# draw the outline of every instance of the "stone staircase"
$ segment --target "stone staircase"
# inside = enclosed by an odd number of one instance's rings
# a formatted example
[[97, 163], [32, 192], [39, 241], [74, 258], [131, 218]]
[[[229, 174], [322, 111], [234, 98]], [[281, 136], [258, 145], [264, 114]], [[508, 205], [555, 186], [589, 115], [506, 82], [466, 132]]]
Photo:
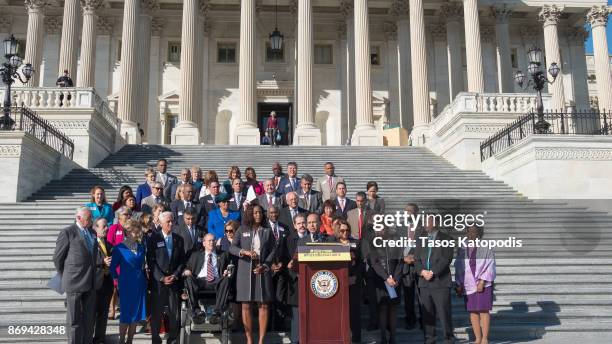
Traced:
[[[114, 200], [120, 186], [126, 184], [134, 188], [144, 180], [143, 173], [147, 165], [154, 165], [158, 158], [168, 158], [171, 173], [178, 175], [179, 169], [197, 164], [204, 170], [215, 169], [223, 179], [230, 165], [254, 166], [260, 180], [270, 176], [272, 163], [294, 161], [299, 164], [299, 174], [310, 172], [315, 178], [323, 174], [324, 161], [334, 161], [338, 175], [345, 177], [351, 197], [371, 180], [378, 180], [381, 196], [386, 199], [388, 211], [402, 210], [406, 202], [415, 201], [427, 208], [441, 211], [486, 212], [485, 236], [489, 239], [504, 239], [513, 236], [523, 241], [523, 248], [496, 250], [497, 264], [496, 297], [492, 319], [491, 338], [504, 343], [536, 340], [554, 343], [572, 343], [585, 338], [588, 343], [612, 343], [612, 217], [607, 214], [552, 201], [529, 201], [501, 182], [493, 181], [481, 172], [460, 170], [423, 148], [307, 147], [147, 146], [134, 146], [125, 147], [99, 164], [96, 168], [73, 170], [61, 180], [51, 182], [24, 202], [0, 205], [0, 343], [63, 342], [60, 335], [7, 335], [8, 326], [27, 325], [65, 325], [64, 299], [45, 287], [47, 280], [54, 272], [52, 255], [58, 230], [72, 222], [74, 210], [89, 199], [88, 192], [92, 185], [101, 185], [106, 189], [109, 200]], [[457, 337], [468, 339], [469, 320], [461, 299], [454, 297], [453, 314]], [[422, 332], [399, 330], [399, 343], [422, 341]], [[265, 342], [289, 342], [285, 333], [271, 333]], [[118, 321], [110, 321], [108, 334], [118, 333]], [[203, 334], [196, 342], [215, 343], [216, 339]], [[150, 342], [150, 336], [138, 333], [136, 342]], [[374, 339], [378, 332], [366, 333], [365, 338]], [[399, 328], [403, 326], [400, 310]], [[235, 343], [242, 342], [238, 333]]]

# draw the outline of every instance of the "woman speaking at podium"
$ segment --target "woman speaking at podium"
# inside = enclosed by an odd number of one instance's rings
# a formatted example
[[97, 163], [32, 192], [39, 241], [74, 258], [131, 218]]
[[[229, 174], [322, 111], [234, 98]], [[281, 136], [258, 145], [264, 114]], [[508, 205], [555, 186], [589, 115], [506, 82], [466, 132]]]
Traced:
[[236, 279], [236, 302], [242, 303], [242, 318], [246, 336], [247, 344], [253, 344], [251, 304], [257, 302], [259, 315], [259, 344], [263, 344], [268, 322], [268, 304], [274, 300], [271, 266], [275, 255], [275, 239], [270, 229], [263, 227], [263, 208], [259, 205], [254, 205], [251, 213], [247, 218], [244, 225], [240, 227], [235, 234], [230, 249], [230, 253], [239, 257]]

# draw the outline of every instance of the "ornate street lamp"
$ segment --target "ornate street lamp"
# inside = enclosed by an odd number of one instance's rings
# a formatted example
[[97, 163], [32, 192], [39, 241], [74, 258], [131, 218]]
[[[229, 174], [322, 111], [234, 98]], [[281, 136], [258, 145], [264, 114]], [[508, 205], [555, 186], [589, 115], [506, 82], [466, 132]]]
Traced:
[[6, 86], [3, 107], [4, 114], [0, 123], [0, 130], [12, 130], [15, 122], [14, 120], [10, 118], [11, 98], [11, 86], [15, 81], [17, 79], [23, 83], [27, 83], [31, 77], [34, 71], [30, 63], [25, 64], [21, 70], [24, 77], [25, 77], [25, 82], [21, 77], [18, 71], [23, 62], [20, 56], [18, 56], [20, 46], [12, 34], [10, 37], [3, 41], [4, 55], [7, 61], [0, 66], [0, 74], [2, 81]]
[[[541, 134], [547, 133], [550, 126], [550, 124], [544, 120], [544, 110], [541, 91], [546, 84], [552, 84], [556, 79], [560, 72], [560, 68], [556, 62], [552, 62], [547, 72], [552, 76], [552, 80], [548, 79], [546, 72], [542, 70], [543, 56], [542, 50], [536, 47], [532, 47], [528, 52], [529, 63], [527, 68], [528, 76], [527, 76], [520, 70], [515, 73], [514, 79], [520, 88], [525, 89], [532, 85], [537, 92], [537, 101], [536, 105], [538, 120], [534, 126], [536, 133]], [[524, 84], [526, 80], [528, 84]]]
[[277, 21], [278, 13], [277, 2], [276, 0], [275, 9], [275, 28], [274, 30], [269, 36], [271, 44], [271, 48], [274, 53], [278, 53], [282, 52], [282, 46], [284, 37], [280, 31], [278, 29], [278, 19]]

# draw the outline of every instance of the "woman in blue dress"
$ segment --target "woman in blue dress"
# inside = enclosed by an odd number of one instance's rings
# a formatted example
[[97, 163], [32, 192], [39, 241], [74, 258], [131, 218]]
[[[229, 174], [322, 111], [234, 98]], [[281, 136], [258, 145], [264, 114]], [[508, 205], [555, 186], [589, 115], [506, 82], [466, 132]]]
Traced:
[[[114, 279], [118, 279], [118, 287], [120, 303], [120, 344], [131, 343], [135, 332], [137, 323], [145, 319], [146, 315], [145, 303], [147, 292], [147, 282], [144, 268], [145, 260], [145, 246], [141, 243], [142, 231], [139, 221], [129, 220], [124, 228], [124, 241], [113, 248], [112, 259], [110, 269], [111, 274]], [[117, 274], [117, 267], [120, 267], [121, 274]]]
[[217, 199], [218, 208], [214, 209], [210, 212], [208, 216], [207, 227], [208, 232], [214, 235], [216, 240], [224, 236], [224, 232], [225, 226], [228, 221], [233, 220], [240, 222], [240, 211], [234, 211], [229, 209], [229, 198], [227, 194], [220, 194]]

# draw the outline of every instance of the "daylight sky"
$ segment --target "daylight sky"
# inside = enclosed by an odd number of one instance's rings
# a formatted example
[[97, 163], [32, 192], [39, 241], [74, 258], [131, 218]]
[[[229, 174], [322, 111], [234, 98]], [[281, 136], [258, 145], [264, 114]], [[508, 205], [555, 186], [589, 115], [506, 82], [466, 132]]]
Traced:
[[[612, 23], [609, 22], [607, 26], [608, 48], [610, 54], [612, 54]], [[585, 45], [585, 49], [587, 53], [591, 54], [593, 51], [592, 37], [590, 35]], [[608, 4], [612, 6], [612, 0], [608, 0]], [[612, 20], [612, 18], [609, 19]]]

